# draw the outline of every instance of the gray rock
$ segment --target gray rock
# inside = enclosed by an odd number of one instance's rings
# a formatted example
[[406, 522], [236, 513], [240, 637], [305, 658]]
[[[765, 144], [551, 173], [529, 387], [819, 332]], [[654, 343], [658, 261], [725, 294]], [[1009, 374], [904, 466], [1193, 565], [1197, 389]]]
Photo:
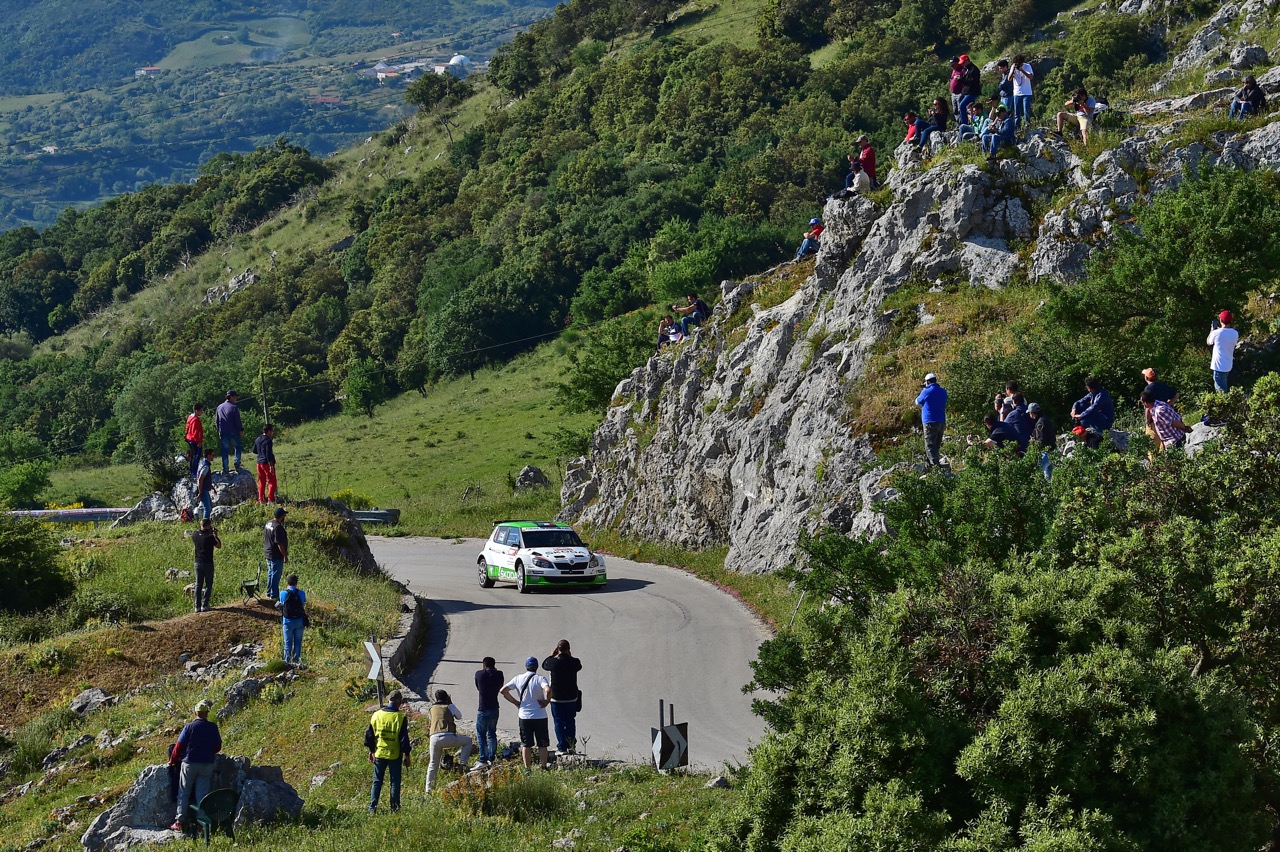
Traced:
[[217, 718], [221, 720], [229, 718], [247, 707], [250, 701], [260, 693], [266, 681], [247, 677], [224, 689], [225, 705], [217, 711]]
[[1265, 48], [1256, 44], [1240, 45], [1232, 50], [1229, 57], [1229, 64], [1231, 68], [1240, 71], [1249, 70], [1261, 65], [1269, 64], [1269, 56]]
[[1233, 84], [1239, 79], [1239, 74], [1234, 70], [1230, 68], [1225, 68], [1207, 71], [1204, 76], [1204, 81], [1205, 85], [1215, 87], [1220, 87], [1224, 85]]
[[515, 481], [514, 485], [516, 493], [545, 489], [551, 486], [550, 480], [540, 468], [528, 464], [520, 472]]
[[167, 829], [151, 829], [133, 828], [125, 826], [119, 829], [107, 838], [103, 847], [112, 851], [125, 850], [140, 846], [163, 845], [185, 839], [180, 833]]
[[251, 823], [267, 823], [285, 820], [295, 822], [300, 818], [304, 803], [293, 788], [282, 780], [260, 780], [251, 778], [244, 781], [240, 789], [240, 801], [235, 821], [237, 825]]
[[1186, 454], [1190, 457], [1194, 457], [1210, 443], [1218, 439], [1224, 431], [1224, 427], [1216, 426], [1208, 426], [1204, 422], [1192, 424], [1192, 432], [1188, 435], [1184, 446]]
[[84, 715], [105, 706], [115, 703], [116, 698], [100, 688], [92, 687], [83, 691], [72, 700], [69, 706], [71, 710], [79, 714]]
[[41, 769], [49, 770], [58, 765], [72, 752], [92, 743], [95, 739], [90, 735], [84, 734], [71, 743], [53, 750], [46, 755], [41, 764]]
[[169, 780], [167, 766], [159, 765], [144, 768], [136, 781], [117, 803], [100, 814], [92, 822], [80, 840], [85, 849], [94, 851], [108, 849], [107, 840], [123, 828], [135, 827], [160, 830], [166, 827], [173, 821], [174, 807], [169, 799]]
[[[183, 477], [168, 494], [156, 492], [141, 501], [125, 515], [112, 524], [112, 528], [149, 520], [170, 521], [178, 520], [183, 509], [199, 511], [196, 483], [193, 477]], [[225, 507], [219, 516], [225, 517], [232, 513], [240, 504], [256, 499], [256, 481], [248, 471], [241, 469], [226, 477], [219, 475], [214, 476], [211, 494], [211, 501], [215, 507], [211, 516], [219, 513], [219, 508]]]
[[705, 787], [709, 789], [728, 789], [730, 786], [728, 779], [723, 776], [716, 776], [706, 782]]

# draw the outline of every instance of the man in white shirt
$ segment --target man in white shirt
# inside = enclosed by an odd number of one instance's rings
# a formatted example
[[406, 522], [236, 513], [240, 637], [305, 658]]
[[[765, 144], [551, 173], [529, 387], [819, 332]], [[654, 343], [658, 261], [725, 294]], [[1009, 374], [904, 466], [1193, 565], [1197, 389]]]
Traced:
[[1206, 342], [1212, 349], [1211, 365], [1214, 387], [1217, 392], [1226, 393], [1229, 388], [1229, 374], [1233, 366], [1234, 352], [1239, 339], [1239, 332], [1232, 327], [1233, 315], [1230, 310], [1223, 310], [1219, 315], [1218, 320], [1212, 326]]
[[537, 673], [539, 662], [537, 658], [531, 656], [526, 659], [526, 671], [511, 680], [502, 688], [501, 693], [507, 700], [519, 708], [518, 716], [522, 759], [526, 770], [532, 767], [533, 747], [539, 748], [540, 767], [546, 769], [548, 764], [549, 728], [547, 707], [549, 703], [549, 681]]

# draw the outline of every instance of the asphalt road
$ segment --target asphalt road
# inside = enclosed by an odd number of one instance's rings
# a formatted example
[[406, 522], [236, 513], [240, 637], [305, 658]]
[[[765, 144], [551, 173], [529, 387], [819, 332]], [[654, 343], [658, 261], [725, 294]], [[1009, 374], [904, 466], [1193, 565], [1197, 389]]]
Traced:
[[[434, 626], [418, 669], [407, 685], [421, 691], [446, 688], [469, 721], [475, 719], [476, 699], [473, 677], [483, 656], [493, 656], [508, 679], [521, 672], [526, 656], [547, 657], [559, 639], [568, 639], [584, 666], [579, 678], [585, 707], [578, 717], [578, 739], [589, 757], [635, 761], [650, 760], [650, 729], [658, 722], [658, 699], [674, 703], [677, 722], [689, 722], [689, 759], [694, 767], [717, 769], [727, 761], [745, 762], [748, 745], [762, 738], [764, 723], [750, 711], [751, 697], [740, 690], [752, 675], [748, 664], [768, 633], [741, 603], [713, 586], [676, 569], [607, 557], [609, 584], [603, 589], [584, 591], [562, 590], [520, 595], [514, 586], [501, 583], [487, 590], [478, 586], [475, 564], [483, 542], [417, 538], [369, 538], [373, 553], [383, 568], [430, 602]], [[515, 707], [503, 702], [500, 729], [515, 729]]]

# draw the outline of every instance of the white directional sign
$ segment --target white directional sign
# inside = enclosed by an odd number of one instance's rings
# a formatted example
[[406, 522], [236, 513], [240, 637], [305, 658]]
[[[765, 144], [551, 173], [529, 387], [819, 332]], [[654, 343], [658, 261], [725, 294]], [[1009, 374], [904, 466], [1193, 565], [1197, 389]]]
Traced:
[[670, 725], [665, 725], [661, 730], [651, 729], [653, 739], [652, 752], [655, 766], [661, 771], [669, 771], [676, 768], [688, 766], [688, 723], [681, 723]]
[[368, 677], [371, 680], [380, 680], [381, 678], [383, 667], [381, 648], [372, 642], [367, 641], [363, 644], [372, 662]]

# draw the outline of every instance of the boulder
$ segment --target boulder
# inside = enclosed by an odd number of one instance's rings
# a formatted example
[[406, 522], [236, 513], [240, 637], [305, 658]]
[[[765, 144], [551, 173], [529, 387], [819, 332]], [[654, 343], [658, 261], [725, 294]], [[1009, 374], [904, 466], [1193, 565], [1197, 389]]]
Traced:
[[175, 809], [169, 797], [169, 775], [167, 765], [157, 765], [144, 768], [135, 782], [116, 804], [99, 814], [92, 822], [81, 839], [82, 846], [88, 850], [103, 850], [113, 848], [107, 845], [107, 840], [124, 828], [142, 828], [162, 830], [172, 823]]
[[79, 714], [84, 715], [97, 709], [114, 703], [116, 698], [100, 688], [92, 687], [83, 691], [74, 698], [69, 705], [71, 710]]
[[528, 465], [521, 470], [514, 483], [514, 488], [517, 493], [545, 489], [551, 486], [550, 480], [539, 467]]
[[[142, 500], [125, 515], [112, 524], [112, 528], [149, 520], [168, 521], [178, 520], [183, 509], [190, 509], [195, 515], [200, 509], [195, 479], [189, 476], [179, 480], [168, 493], [156, 492]], [[211, 491], [211, 502], [215, 505], [211, 517], [227, 517], [241, 504], [256, 499], [257, 493], [256, 482], [252, 474], [242, 468], [225, 476], [215, 474]]]
[[41, 769], [49, 770], [61, 763], [71, 752], [90, 744], [94, 741], [94, 737], [88, 734], [84, 734], [71, 743], [53, 750], [46, 755], [41, 764]]
[[1218, 438], [1224, 431], [1224, 427], [1218, 426], [1211, 426], [1201, 422], [1193, 424], [1192, 431], [1187, 437], [1184, 446], [1186, 454], [1190, 457], [1194, 457], [1210, 443]]
[[281, 781], [267, 781], [250, 778], [245, 780], [240, 789], [239, 809], [236, 818], [236, 824], [259, 823], [267, 823], [281, 821], [297, 821], [300, 817], [305, 802], [290, 785]]
[[1240, 45], [1232, 50], [1229, 57], [1229, 64], [1231, 68], [1240, 71], [1249, 70], [1261, 65], [1269, 64], [1269, 55], [1265, 48], [1256, 44]]

